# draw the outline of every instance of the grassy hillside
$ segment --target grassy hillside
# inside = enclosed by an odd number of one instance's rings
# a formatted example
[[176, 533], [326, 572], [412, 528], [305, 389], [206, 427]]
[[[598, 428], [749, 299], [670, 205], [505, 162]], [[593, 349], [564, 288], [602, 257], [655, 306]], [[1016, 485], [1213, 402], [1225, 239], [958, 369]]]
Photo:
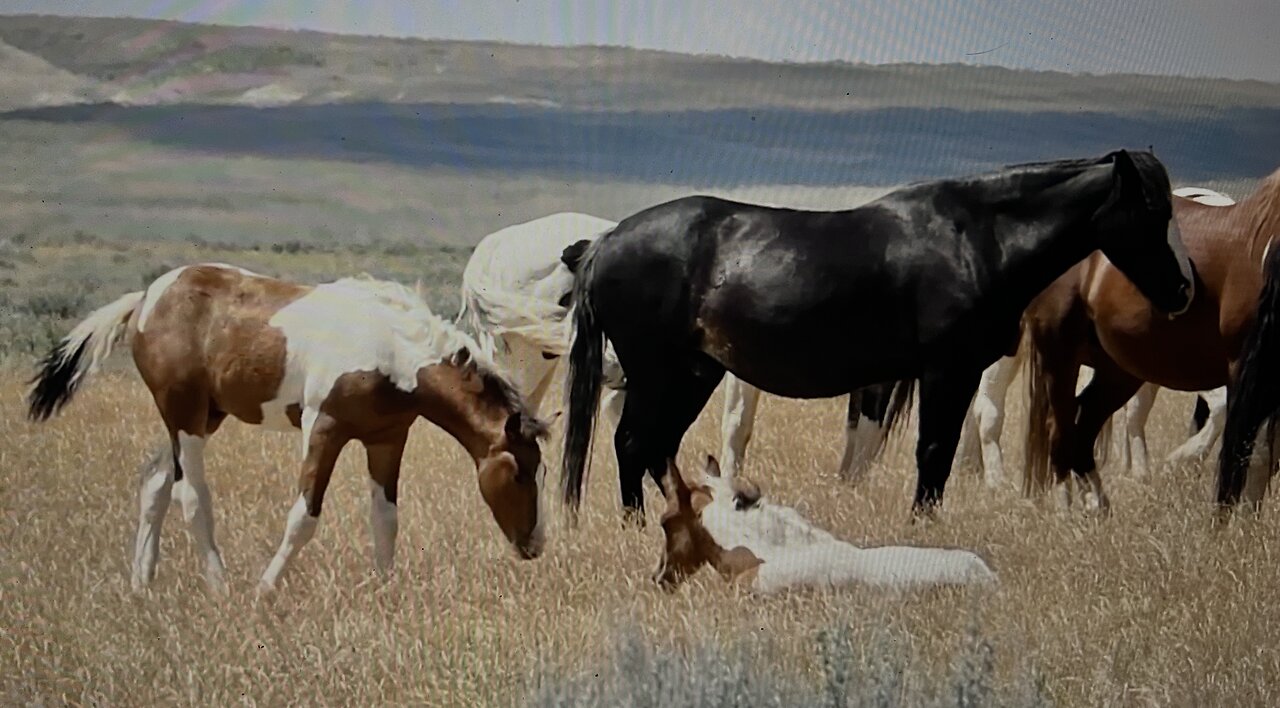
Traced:
[[[754, 106], [841, 109], [905, 106], [1019, 110], [1196, 111], [1251, 106], [1280, 106], [1280, 83], [1124, 75], [1088, 76], [971, 66], [788, 64], [609, 47], [553, 48], [492, 43], [401, 39], [192, 24], [151, 20], [0, 15], [0, 41], [87, 82], [72, 92], [83, 100], [149, 104], [170, 102], [274, 104], [350, 101], [522, 103], [583, 109], [668, 110]], [[0, 94], [0, 108], [18, 108], [31, 99], [21, 92]]]

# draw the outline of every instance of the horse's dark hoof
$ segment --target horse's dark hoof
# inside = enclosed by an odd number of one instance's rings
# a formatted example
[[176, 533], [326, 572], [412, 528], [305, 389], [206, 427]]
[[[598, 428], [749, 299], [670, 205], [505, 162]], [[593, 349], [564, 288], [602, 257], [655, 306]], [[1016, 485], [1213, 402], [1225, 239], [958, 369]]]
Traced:
[[644, 511], [641, 509], [625, 509], [622, 523], [624, 529], [643, 529], [646, 525]]

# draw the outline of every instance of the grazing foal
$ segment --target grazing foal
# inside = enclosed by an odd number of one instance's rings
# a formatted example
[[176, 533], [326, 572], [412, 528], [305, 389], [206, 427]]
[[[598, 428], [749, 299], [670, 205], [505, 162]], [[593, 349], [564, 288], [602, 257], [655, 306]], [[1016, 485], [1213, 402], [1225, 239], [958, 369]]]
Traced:
[[139, 522], [133, 567], [133, 587], [143, 589], [154, 578], [162, 523], [173, 492], [177, 492], [212, 589], [225, 591], [224, 566], [214, 539], [210, 493], [204, 475], [204, 444], [228, 415], [269, 429], [301, 429], [303, 441], [299, 496], [290, 513], [283, 541], [261, 580], [261, 590], [273, 590], [289, 563], [314, 534], [333, 466], [346, 443], [358, 439], [366, 449], [370, 483], [374, 561], [381, 572], [392, 570], [397, 529], [397, 486], [404, 447], [411, 425], [421, 416], [444, 429], [465, 447], [477, 464], [480, 490], [502, 532], [523, 558], [535, 558], [542, 548], [539, 507], [540, 437], [546, 432], [511, 385], [478, 352], [475, 341], [435, 315], [410, 290], [396, 284], [365, 279], [345, 279], [312, 287], [273, 279], [220, 263], [182, 267], [158, 277], [144, 292], [131, 293], [92, 313], [46, 356], [29, 396], [29, 417], [44, 421], [62, 408], [118, 342], [129, 341], [138, 370], [152, 394], [168, 432], [173, 464], [154, 465], [141, 480]]
[[708, 456], [706, 473], [699, 479], [686, 480], [671, 460], [661, 484], [668, 504], [661, 520], [665, 539], [664, 557], [654, 579], [669, 590], [705, 565], [710, 565], [729, 582], [739, 583], [756, 592], [769, 593], [796, 587], [831, 587], [857, 584], [891, 588], [994, 583], [997, 577], [978, 555], [964, 550], [904, 547], [857, 548], [808, 523], [796, 510], [767, 501], [754, 484], [742, 477], [722, 478], [716, 459]]

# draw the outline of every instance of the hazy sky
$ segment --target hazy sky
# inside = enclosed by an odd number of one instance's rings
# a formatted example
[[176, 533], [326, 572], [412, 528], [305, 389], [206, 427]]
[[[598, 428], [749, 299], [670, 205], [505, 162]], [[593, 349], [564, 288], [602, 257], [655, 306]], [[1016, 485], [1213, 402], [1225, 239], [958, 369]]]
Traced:
[[384, 35], [493, 40], [543, 44], [606, 44], [795, 61], [916, 62], [966, 62], [1078, 72], [1135, 72], [1280, 80], [1280, 0], [627, 0], [257, 0], [0, 0], [0, 12], [117, 15]]

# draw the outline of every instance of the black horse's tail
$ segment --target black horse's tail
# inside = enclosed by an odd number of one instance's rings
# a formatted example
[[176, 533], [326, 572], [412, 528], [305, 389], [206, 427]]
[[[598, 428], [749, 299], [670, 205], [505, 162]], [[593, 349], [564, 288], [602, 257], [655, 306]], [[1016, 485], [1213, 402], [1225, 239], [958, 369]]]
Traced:
[[1245, 485], [1247, 472], [1258, 430], [1265, 422], [1270, 430], [1276, 425], [1280, 406], [1280, 369], [1276, 366], [1280, 358], [1280, 248], [1271, 248], [1263, 265], [1264, 282], [1259, 296], [1254, 322], [1243, 343], [1234, 378], [1229, 387], [1227, 413], [1220, 455], [1217, 488], [1217, 501], [1221, 510], [1229, 509], [1238, 503]]
[[604, 334], [597, 322], [591, 290], [594, 268], [594, 258], [603, 237], [589, 247], [576, 268], [572, 296], [573, 310], [573, 338], [569, 353], [569, 365], [567, 378], [568, 406], [564, 453], [562, 461], [562, 486], [563, 500], [575, 516], [580, 505], [584, 477], [589, 459], [599, 397], [603, 379]]

